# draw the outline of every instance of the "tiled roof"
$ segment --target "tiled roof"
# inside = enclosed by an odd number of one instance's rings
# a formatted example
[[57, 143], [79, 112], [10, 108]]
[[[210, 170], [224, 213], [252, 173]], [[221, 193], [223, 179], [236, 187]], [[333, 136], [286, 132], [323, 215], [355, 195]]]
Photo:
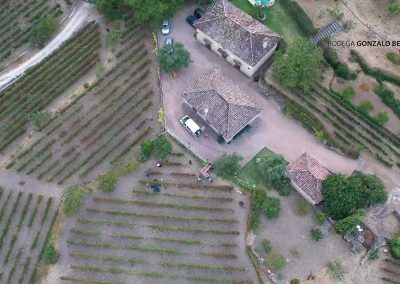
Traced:
[[280, 38], [277, 34], [226, 0], [217, 0], [195, 24], [196, 28], [210, 37], [223, 46], [223, 48], [233, 53], [251, 66], [254, 66], [279, 42]]
[[321, 192], [322, 187], [322, 183], [330, 174], [329, 170], [324, 167], [313, 157], [309, 153], [304, 153], [295, 161], [289, 164], [286, 170], [286, 176], [294, 183], [308, 196], [317, 204], [321, 202], [323, 199]]
[[231, 140], [233, 136], [245, 127], [254, 117], [258, 115], [261, 109], [251, 98], [242, 92], [238, 86], [234, 84], [231, 80], [224, 76], [219, 68], [215, 67], [202, 75], [199, 79], [182, 94], [183, 98], [193, 107], [197, 110], [197, 112], [223, 136], [226, 141]]

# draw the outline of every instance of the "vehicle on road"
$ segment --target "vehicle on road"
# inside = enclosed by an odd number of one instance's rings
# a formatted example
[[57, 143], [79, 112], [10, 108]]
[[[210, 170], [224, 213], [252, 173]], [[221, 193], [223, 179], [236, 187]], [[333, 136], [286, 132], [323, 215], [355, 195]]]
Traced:
[[169, 49], [169, 53], [172, 53], [173, 51], [174, 41], [172, 37], [167, 37], [165, 41], [165, 47], [166, 45]]
[[199, 137], [201, 133], [201, 129], [197, 123], [192, 120], [189, 116], [185, 115], [180, 121], [183, 126], [195, 137]]
[[206, 12], [202, 9], [200, 8], [198, 8], [194, 10], [194, 15], [196, 18], [197, 19], [201, 18], [205, 13]]
[[243, 201], [239, 201], [239, 206], [244, 209], [245, 207], [245, 203]]
[[187, 15], [186, 21], [187, 23], [193, 27], [194, 27], [194, 25], [196, 21], [197, 20], [195, 16], [191, 15], [189, 15], [188, 17]]
[[163, 20], [162, 25], [162, 34], [164, 35], [168, 35], [170, 32], [170, 27], [171, 29], [170, 22], [168, 19], [164, 19], [166, 20]]

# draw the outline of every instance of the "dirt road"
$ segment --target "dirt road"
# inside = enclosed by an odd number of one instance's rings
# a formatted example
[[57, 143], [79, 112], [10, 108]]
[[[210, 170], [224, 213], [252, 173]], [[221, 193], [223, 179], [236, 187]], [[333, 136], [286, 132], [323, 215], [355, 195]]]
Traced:
[[0, 92], [4, 89], [10, 84], [17, 78], [23, 74], [27, 69], [41, 62], [45, 58], [58, 48], [64, 41], [68, 39], [87, 22], [90, 20], [89, 13], [92, 5], [85, 2], [79, 1], [74, 11], [70, 15], [68, 20], [67, 18], [64, 28], [40, 51], [26, 61], [22, 63], [17, 67], [3, 74], [0, 73]]

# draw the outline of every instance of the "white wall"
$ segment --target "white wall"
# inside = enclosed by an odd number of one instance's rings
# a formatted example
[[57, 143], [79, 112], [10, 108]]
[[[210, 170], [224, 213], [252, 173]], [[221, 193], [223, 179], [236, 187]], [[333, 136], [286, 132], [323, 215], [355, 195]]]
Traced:
[[277, 44], [259, 61], [256, 65], [252, 67], [241, 59], [232, 53], [228, 50], [224, 49], [221, 44], [217, 42], [199, 30], [197, 30], [197, 40], [201, 42], [204, 46], [205, 44], [204, 39], [205, 39], [209, 40], [212, 44], [211, 45], [211, 50], [213, 51], [222, 57], [221, 53], [217, 50], [220, 48], [226, 51], [229, 56], [225, 59], [233, 65], [235, 65], [234, 60], [235, 60], [241, 63], [240, 71], [246, 75], [248, 77], [252, 77], [257, 70], [272, 56], [275, 51]]

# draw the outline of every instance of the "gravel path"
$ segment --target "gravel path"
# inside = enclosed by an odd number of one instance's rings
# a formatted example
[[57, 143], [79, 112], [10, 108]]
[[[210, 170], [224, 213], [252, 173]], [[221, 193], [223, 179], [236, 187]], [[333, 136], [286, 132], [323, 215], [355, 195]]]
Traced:
[[50, 42], [41, 50], [25, 62], [21, 63], [18, 67], [3, 74], [0, 74], [0, 91], [7, 87], [11, 83], [18, 77], [22, 75], [27, 69], [39, 63], [48, 56], [60, 46], [64, 41], [68, 39], [78, 30], [89, 20], [89, 12], [91, 5], [87, 3], [79, 1], [75, 10], [71, 14], [64, 27], [56, 37]]

